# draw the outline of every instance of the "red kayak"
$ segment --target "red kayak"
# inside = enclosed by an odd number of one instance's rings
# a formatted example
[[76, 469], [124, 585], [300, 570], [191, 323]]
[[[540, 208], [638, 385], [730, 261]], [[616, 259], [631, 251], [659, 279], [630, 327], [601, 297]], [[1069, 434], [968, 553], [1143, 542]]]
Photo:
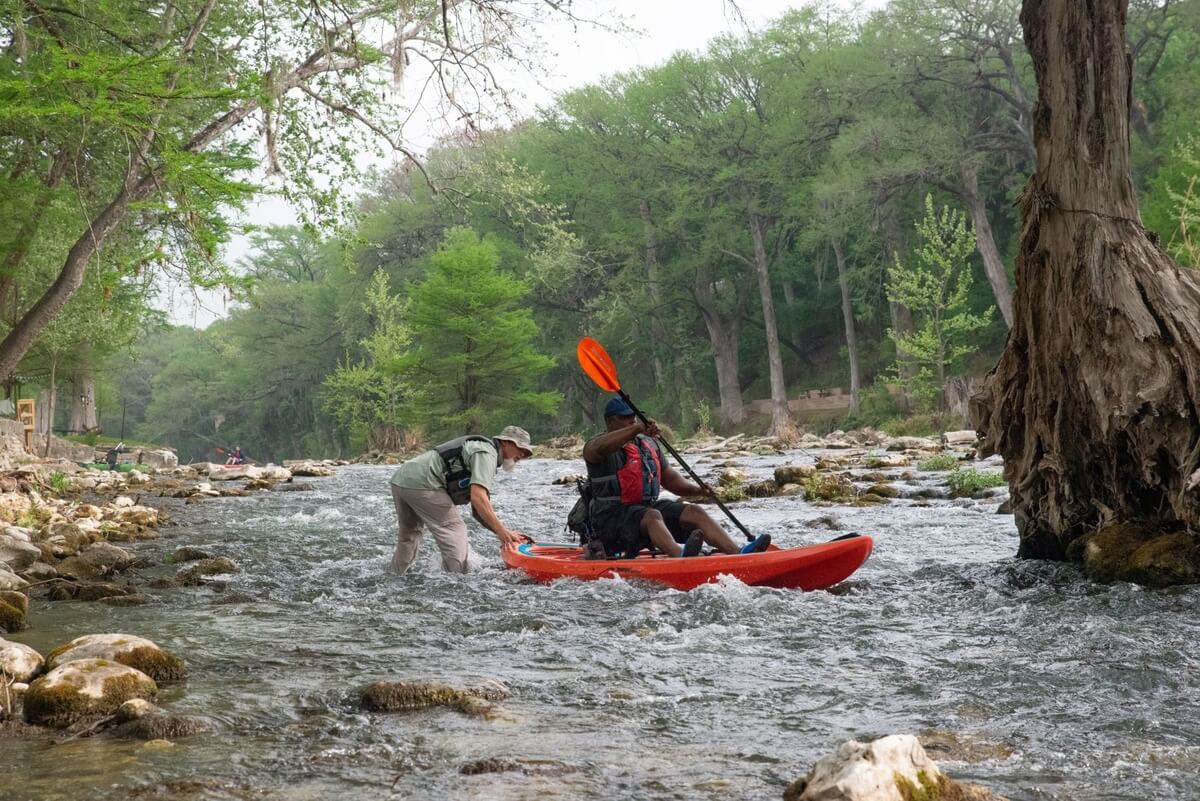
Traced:
[[873, 541], [869, 536], [852, 536], [820, 544], [782, 549], [773, 546], [762, 553], [739, 555], [718, 554], [685, 558], [653, 556], [645, 550], [634, 559], [588, 560], [583, 558], [583, 548], [574, 545], [538, 543], [520, 545], [515, 549], [503, 549], [502, 554], [507, 567], [522, 570], [537, 581], [548, 582], [561, 578], [594, 579], [619, 577], [659, 582], [680, 590], [689, 590], [727, 575], [753, 586], [809, 590], [825, 589], [846, 579], [862, 565], [871, 553]]

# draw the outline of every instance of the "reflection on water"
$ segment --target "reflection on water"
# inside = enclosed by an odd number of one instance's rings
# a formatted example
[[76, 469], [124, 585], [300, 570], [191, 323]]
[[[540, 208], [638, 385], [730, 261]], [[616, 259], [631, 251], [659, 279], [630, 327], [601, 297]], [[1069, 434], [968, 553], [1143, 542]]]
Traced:
[[[402, 578], [384, 575], [396, 529], [383, 467], [354, 467], [315, 483], [312, 493], [261, 493], [174, 509], [182, 525], [140, 548], [154, 558], [187, 543], [233, 559], [243, 570], [221, 587], [151, 590], [151, 604], [125, 609], [78, 603], [34, 604], [30, 630], [13, 637], [44, 651], [76, 635], [117, 629], [149, 637], [187, 660], [192, 678], [160, 699], [173, 712], [210, 716], [217, 731], [158, 748], [94, 738], [57, 745], [0, 740], [0, 799], [123, 799], [129, 797], [300, 799], [741, 799], [778, 798], [784, 786], [842, 740], [899, 732], [937, 732], [975, 755], [947, 766], [958, 778], [979, 781], [1016, 800], [1200, 798], [1200, 689], [1196, 687], [1197, 590], [1154, 591], [1086, 583], [1070, 566], [1016, 562], [1013, 521], [985, 503], [817, 509], [794, 497], [736, 504], [740, 519], [786, 547], [834, 537], [817, 518], [831, 514], [842, 529], [875, 535], [876, 551], [859, 573], [835, 591], [808, 594], [721, 583], [685, 593], [617, 581], [536, 585], [501, 567], [495, 537], [471, 525], [480, 570], [464, 577], [441, 574], [433, 541], [427, 540], [414, 572]], [[512, 692], [496, 719], [468, 718], [446, 710], [368, 716], [352, 704], [353, 689], [380, 678], [446, 681], [459, 686], [500, 679]], [[573, 490], [548, 483], [578, 466], [532, 459], [501, 479], [494, 501], [503, 519], [542, 540], [559, 540]], [[506, 771], [465, 776], [460, 769], [483, 758], [503, 759]], [[772, 459], [745, 459], [755, 477], [769, 475]]]

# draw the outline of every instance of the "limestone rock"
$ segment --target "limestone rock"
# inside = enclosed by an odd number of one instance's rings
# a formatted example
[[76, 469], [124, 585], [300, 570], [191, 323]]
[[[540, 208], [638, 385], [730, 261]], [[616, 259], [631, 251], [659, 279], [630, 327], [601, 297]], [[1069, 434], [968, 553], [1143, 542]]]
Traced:
[[94, 658], [74, 660], [52, 669], [45, 675], [32, 682], [24, 698], [24, 712], [26, 721], [32, 724], [63, 728], [82, 721], [112, 714], [125, 702], [134, 698], [152, 699], [157, 693], [157, 686], [153, 679], [136, 669], [109, 660]]
[[745, 485], [749, 478], [749, 474], [744, 470], [738, 467], [726, 467], [718, 474], [717, 483], [724, 487]]
[[766, 480], [747, 483], [744, 488], [746, 495], [753, 498], [775, 497], [779, 492], [780, 488], [772, 478]]
[[86, 635], [54, 649], [47, 656], [47, 667], [51, 670], [77, 660], [101, 659], [107, 660], [137, 669], [157, 681], [169, 681], [181, 679], [186, 676], [186, 667], [181, 659], [162, 649], [150, 640], [128, 634], [115, 633]]
[[130, 508], [134, 507], [136, 505], [133, 499], [126, 496], [118, 496], [112, 500], [111, 505], [117, 509]]
[[585, 480], [586, 477], [577, 473], [567, 473], [555, 479], [551, 482], [554, 485], [573, 485], [578, 481]]
[[133, 563], [134, 557], [129, 551], [107, 542], [97, 542], [81, 550], [77, 554], [62, 561], [57, 567], [59, 575], [73, 577], [79, 579], [93, 579], [126, 569]]
[[168, 741], [209, 731], [211, 727], [207, 721], [198, 717], [163, 714], [158, 712], [151, 712], [116, 726], [105, 733], [109, 737], [150, 741]]
[[292, 475], [299, 477], [325, 477], [334, 475], [333, 469], [318, 463], [309, 461], [293, 465], [290, 468]]
[[10, 590], [19, 591], [28, 587], [29, 583], [10, 571], [5, 566], [0, 566], [0, 591]]
[[0, 520], [6, 521], [10, 523], [17, 523], [30, 511], [33, 505], [30, 497], [26, 493], [18, 492], [2, 492], [0, 496]]
[[792, 483], [786, 483], [778, 488], [776, 495], [778, 497], [790, 497], [799, 495], [803, 495], [804, 490], [800, 484]]
[[958, 784], [945, 775], [927, 755], [916, 737], [909, 735], [892, 735], [867, 743], [850, 740], [844, 743], [832, 754], [819, 760], [807, 777], [792, 784], [784, 794], [785, 801], [900, 801], [952, 799], [956, 801], [1004, 801], [1000, 797], [981, 787]]
[[911, 463], [910, 458], [900, 454], [890, 453], [885, 455], [869, 457], [866, 461], [866, 466], [872, 469], [906, 467]]
[[969, 446], [975, 445], [977, 441], [977, 432], [974, 430], [961, 430], [957, 431], [944, 432], [941, 438], [943, 443], [948, 447]]
[[774, 477], [775, 483], [781, 487], [787, 484], [801, 484], [804, 480], [817, 472], [816, 465], [802, 464], [800, 465], [782, 465], [775, 468], [774, 473]]
[[0, 596], [0, 634], [16, 632], [26, 627], [27, 605], [20, 605], [12, 603]]
[[940, 443], [934, 439], [921, 437], [903, 436], [893, 438], [887, 442], [887, 450], [891, 451], [904, 450], [937, 451], [941, 449]]
[[21, 540], [6, 533], [0, 533], [0, 566], [4, 566], [11, 572], [15, 573], [23, 571], [29, 567], [41, 557], [41, 550], [26, 540]]
[[57, 570], [52, 566], [44, 562], [39, 561], [31, 565], [19, 575], [20, 577], [31, 584], [50, 580], [58, 576]]
[[109, 582], [91, 582], [80, 586], [76, 593], [76, 599], [82, 601], [97, 601], [128, 596], [136, 594], [136, 590]]
[[119, 722], [126, 722], [137, 719], [146, 715], [158, 713], [162, 711], [154, 704], [144, 699], [136, 698], [123, 703], [117, 711], [116, 715]]
[[1109, 527], [1072, 543], [1067, 557], [1082, 558], [1086, 572], [1095, 580], [1104, 582], [1127, 581], [1153, 587], [1200, 583], [1200, 538], [1187, 531], [1166, 531], [1133, 523], [1128, 523]]
[[34, 649], [29, 646], [0, 638], [0, 676], [19, 682], [28, 682], [43, 671], [45, 661], [42, 656]]
[[74, 523], [64, 520], [50, 523], [42, 530], [42, 541], [48, 545], [56, 558], [65, 558], [73, 555], [91, 543], [91, 538]]

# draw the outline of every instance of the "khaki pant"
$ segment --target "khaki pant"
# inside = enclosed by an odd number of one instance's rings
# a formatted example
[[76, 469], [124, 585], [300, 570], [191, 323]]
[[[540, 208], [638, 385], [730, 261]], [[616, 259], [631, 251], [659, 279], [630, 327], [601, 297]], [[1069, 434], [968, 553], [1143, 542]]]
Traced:
[[466, 524], [444, 490], [406, 489], [390, 484], [398, 519], [397, 544], [390, 568], [393, 573], [404, 573], [415, 561], [424, 526], [429, 528], [441, 552], [443, 567], [447, 572], [466, 573], [469, 550]]

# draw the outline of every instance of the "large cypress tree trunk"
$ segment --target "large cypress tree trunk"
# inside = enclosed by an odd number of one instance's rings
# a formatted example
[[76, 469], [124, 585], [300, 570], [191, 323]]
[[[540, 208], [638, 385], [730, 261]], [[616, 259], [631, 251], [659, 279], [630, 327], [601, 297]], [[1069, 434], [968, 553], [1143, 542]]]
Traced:
[[1042, 558], [1092, 557], [1088, 549], [1068, 549], [1075, 539], [1110, 523], [1135, 523], [1116, 530], [1122, 538], [1135, 539], [1147, 530], [1200, 525], [1200, 419], [1200, 286], [1195, 273], [1180, 270], [1149, 237], [1141, 224], [1130, 171], [1129, 132], [1130, 67], [1124, 36], [1128, 0], [1025, 0], [1021, 17], [1040, 90], [1035, 118], [1036, 171], [1024, 193], [1013, 324], [1003, 356], [971, 406], [985, 452], [1003, 455], [1020, 537], [1019, 556]]

